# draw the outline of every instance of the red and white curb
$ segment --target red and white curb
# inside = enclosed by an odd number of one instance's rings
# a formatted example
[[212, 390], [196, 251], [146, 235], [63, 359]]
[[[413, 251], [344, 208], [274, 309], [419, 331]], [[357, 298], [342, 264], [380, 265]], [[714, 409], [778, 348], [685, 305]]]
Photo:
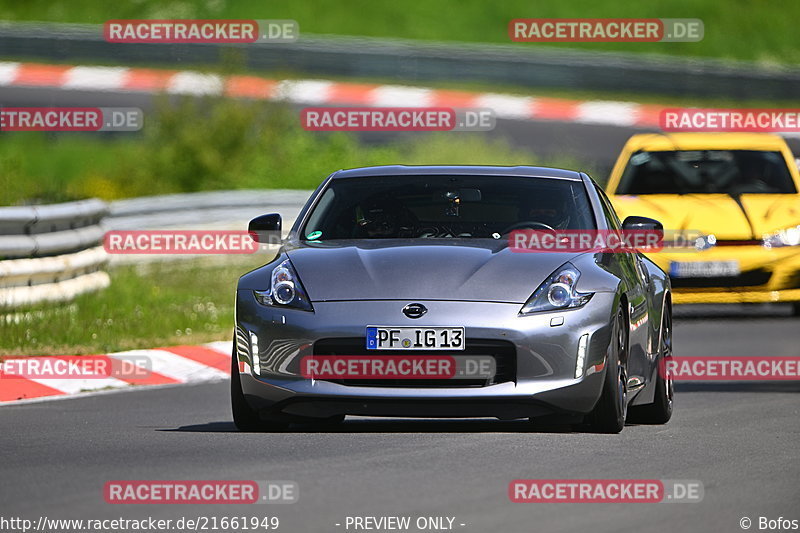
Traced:
[[[137, 356], [147, 361], [147, 377], [143, 378], [122, 379], [114, 377], [106, 377], [83, 379], [0, 378], [0, 406], [34, 400], [51, 399], [96, 394], [113, 389], [119, 389], [219, 381], [227, 379], [230, 375], [232, 343], [228, 340], [194, 346], [176, 346], [157, 349], [135, 350], [110, 354], [109, 357], [130, 360], [130, 356]], [[31, 359], [45, 359], [44, 356]], [[3, 366], [0, 362], [0, 373]]]
[[11, 62], [0, 62], [0, 87], [23, 87], [56, 88], [62, 90], [144, 93], [164, 93], [178, 95], [208, 95], [280, 101], [305, 105], [340, 105], [413, 107], [492, 108], [498, 118], [511, 119], [552, 121], [649, 128], [658, 126], [659, 112], [666, 106], [650, 105], [619, 101], [586, 101], [544, 97], [434, 89], [408, 86], [351, 83], [322, 80], [279, 80], [254, 76], [239, 75], [223, 76], [198, 72], [120, 67], [77, 66]]

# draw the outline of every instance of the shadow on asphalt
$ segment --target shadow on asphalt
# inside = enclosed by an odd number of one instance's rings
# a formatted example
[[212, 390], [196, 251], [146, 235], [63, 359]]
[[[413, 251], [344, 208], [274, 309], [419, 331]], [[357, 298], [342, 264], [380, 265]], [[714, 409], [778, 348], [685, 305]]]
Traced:
[[[318, 425], [294, 424], [285, 430], [277, 431], [277, 433], [462, 433], [466, 434], [483, 433], [579, 433], [584, 432], [580, 428], [576, 429], [569, 425], [538, 425], [525, 421], [503, 421], [482, 419], [468, 420], [431, 420], [397, 419], [390, 420], [378, 419], [349, 419], [339, 425]], [[206, 424], [189, 425], [171, 429], [159, 429], [156, 431], [171, 432], [229, 433], [238, 431], [232, 422], [211, 422]]]
[[232, 421], [227, 422], [212, 422], [204, 424], [198, 424], [169, 429], [158, 429], [155, 431], [164, 432], [189, 432], [212, 433], [221, 433], [236, 432], [238, 431]]

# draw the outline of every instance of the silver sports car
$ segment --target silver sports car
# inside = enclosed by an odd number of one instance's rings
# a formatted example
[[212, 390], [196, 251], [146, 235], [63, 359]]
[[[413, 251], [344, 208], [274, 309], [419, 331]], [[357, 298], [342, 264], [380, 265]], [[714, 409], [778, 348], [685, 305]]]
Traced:
[[[671, 300], [669, 277], [640, 252], [599, 250], [524, 252], [511, 248], [509, 236], [520, 230], [565, 231], [661, 230], [656, 220], [630, 216], [621, 224], [602, 189], [585, 173], [538, 167], [386, 166], [337, 171], [324, 180], [304, 206], [273, 261], [242, 276], [238, 282], [231, 387], [234, 422], [240, 430], [272, 430], [297, 422], [336, 422], [348, 415], [404, 417], [491, 417], [568, 423], [601, 432], [618, 433], [627, 421], [664, 424], [671, 418], [674, 387], [658, 363], [671, 356]], [[250, 221], [250, 233], [260, 241], [281, 231], [281, 215], [269, 214]]]

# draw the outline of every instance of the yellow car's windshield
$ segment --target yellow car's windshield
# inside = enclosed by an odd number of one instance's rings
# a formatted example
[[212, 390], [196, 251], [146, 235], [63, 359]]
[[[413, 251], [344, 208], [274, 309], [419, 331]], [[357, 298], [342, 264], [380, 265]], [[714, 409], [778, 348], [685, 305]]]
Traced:
[[776, 151], [742, 150], [690, 150], [672, 151], [638, 151], [631, 156], [621, 178], [616, 194], [630, 195], [719, 193], [726, 194], [756, 194], [761, 193], [788, 194], [797, 192], [782, 154]]

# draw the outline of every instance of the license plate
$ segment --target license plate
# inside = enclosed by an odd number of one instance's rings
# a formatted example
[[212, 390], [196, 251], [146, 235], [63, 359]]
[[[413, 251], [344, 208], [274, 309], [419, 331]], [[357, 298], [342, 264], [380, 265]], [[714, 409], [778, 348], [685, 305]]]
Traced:
[[739, 275], [741, 273], [739, 262], [735, 260], [729, 261], [682, 262], [672, 262], [670, 265], [670, 276], [677, 278], [697, 277], [702, 278], [731, 277]]
[[464, 327], [430, 327], [424, 328], [408, 327], [366, 326], [366, 348], [370, 350], [419, 350], [423, 351], [440, 350], [464, 350]]

